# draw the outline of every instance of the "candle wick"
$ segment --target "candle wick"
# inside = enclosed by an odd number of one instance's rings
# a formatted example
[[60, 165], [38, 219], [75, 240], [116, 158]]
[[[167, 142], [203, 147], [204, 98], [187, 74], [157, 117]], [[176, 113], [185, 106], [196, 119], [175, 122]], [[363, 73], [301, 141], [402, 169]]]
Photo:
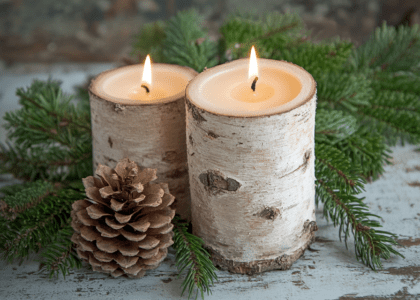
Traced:
[[148, 93], [150, 92], [150, 89], [145, 85], [141, 85], [142, 88], [145, 88], [147, 94]]
[[256, 84], [258, 80], [258, 76], [256, 76], [252, 83], [251, 88], [255, 93], [256, 85]]

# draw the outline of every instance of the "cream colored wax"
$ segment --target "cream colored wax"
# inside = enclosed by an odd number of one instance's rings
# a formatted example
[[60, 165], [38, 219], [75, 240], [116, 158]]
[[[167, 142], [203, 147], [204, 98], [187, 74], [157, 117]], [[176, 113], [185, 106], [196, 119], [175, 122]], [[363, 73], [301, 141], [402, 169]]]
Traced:
[[310, 75], [303, 68], [287, 62], [258, 58], [258, 78], [255, 91], [250, 88], [254, 77], [248, 78], [249, 62], [249, 58], [244, 58], [211, 68], [198, 75], [194, 80], [196, 84], [187, 87], [187, 93], [196, 105], [210, 112], [224, 115], [235, 116], [256, 116], [272, 114], [290, 110], [303, 100], [303, 97], [309, 93], [310, 85], [303, 86], [301, 82], [308, 82]]
[[111, 70], [102, 74], [97, 79], [97, 83], [94, 87], [94, 92], [99, 96], [103, 98], [114, 102], [128, 105], [149, 104], [169, 102], [175, 99], [184, 97], [186, 87], [191, 77], [191, 70], [180, 66], [174, 65], [154, 63], [152, 66], [152, 85], [146, 84], [149, 88], [150, 93], [146, 93], [146, 89], [141, 87], [142, 84], [143, 64], [133, 65], [128, 66]]

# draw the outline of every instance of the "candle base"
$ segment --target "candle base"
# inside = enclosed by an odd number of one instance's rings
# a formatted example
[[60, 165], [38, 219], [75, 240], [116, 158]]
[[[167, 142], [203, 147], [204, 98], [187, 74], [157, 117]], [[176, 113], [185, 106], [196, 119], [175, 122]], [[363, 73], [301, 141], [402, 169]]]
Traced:
[[317, 229], [316, 224], [309, 233], [307, 237], [308, 239], [304, 246], [294, 251], [293, 253], [281, 255], [273, 259], [257, 260], [249, 262], [240, 262], [228, 259], [215, 250], [207, 246], [206, 249], [211, 256], [211, 260], [215, 266], [223, 270], [233, 273], [251, 275], [273, 270], [288, 270], [296, 260], [298, 260], [304, 253], [307, 248], [314, 242], [315, 238], [314, 231]]

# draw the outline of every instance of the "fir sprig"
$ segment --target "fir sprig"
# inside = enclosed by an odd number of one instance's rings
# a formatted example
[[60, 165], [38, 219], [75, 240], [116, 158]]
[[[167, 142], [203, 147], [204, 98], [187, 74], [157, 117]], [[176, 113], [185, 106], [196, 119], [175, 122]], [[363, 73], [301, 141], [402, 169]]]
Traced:
[[420, 39], [420, 28], [417, 24], [412, 27], [405, 26], [401, 26], [397, 28], [388, 25], [384, 22], [381, 27], [377, 28], [374, 33], [368, 41], [359, 47], [353, 52], [349, 61], [349, 65], [354, 70], [362, 71], [366, 69], [372, 69], [378, 72], [384, 71], [394, 73], [400, 71], [410, 71], [419, 75], [420, 69]]
[[370, 128], [361, 125], [356, 132], [350, 136], [336, 143], [335, 146], [349, 158], [352, 163], [360, 168], [361, 174], [366, 180], [376, 180], [384, 171], [384, 166], [391, 163], [389, 162], [391, 151], [389, 147], [385, 142], [385, 138], [380, 134], [371, 132]]
[[166, 36], [165, 31], [165, 23], [162, 21], [155, 21], [157, 22], [147, 24], [142, 28], [140, 33], [134, 37], [133, 50], [131, 54], [137, 58], [138, 62], [143, 62], [148, 54], [150, 54], [154, 62], [162, 63], [166, 61], [162, 53], [162, 43]]
[[[17, 199], [21, 199], [15, 207], [19, 208], [24, 207], [17, 216], [12, 219], [2, 219], [0, 223], [0, 252], [4, 260], [11, 261], [17, 259], [21, 261], [31, 253], [37, 253], [43, 248], [55, 241], [59, 229], [69, 224], [70, 218], [71, 204], [82, 197], [81, 193], [71, 189], [66, 189], [55, 190], [50, 194], [51, 185], [47, 183], [36, 188], [36, 183], [32, 183], [31, 186], [21, 191]], [[14, 202], [13, 196], [7, 196], [4, 201], [7, 203]]]
[[63, 93], [60, 87], [60, 82], [50, 80], [46, 82], [34, 81], [30, 87], [18, 89], [17, 93], [22, 108], [16, 111], [6, 113], [5, 118], [9, 141], [13, 142], [6, 145], [0, 145], [0, 173], [12, 173], [15, 177], [27, 180], [44, 179], [61, 181], [65, 179], [74, 179], [89, 175], [92, 169], [91, 152], [91, 139], [89, 107], [84, 104], [85, 101], [80, 101], [78, 106], [74, 104], [74, 98]]
[[316, 117], [316, 123], [315, 138], [317, 143], [326, 143], [335, 144], [342, 140], [350, 137], [358, 129], [358, 125], [357, 120], [353, 115], [346, 114], [342, 111], [322, 109], [321, 108], [317, 110]]
[[41, 254], [41, 259], [39, 260], [41, 268], [41, 270], [48, 270], [50, 279], [52, 276], [58, 277], [61, 272], [64, 278], [68, 274], [70, 269], [76, 268], [78, 269], [82, 267], [82, 261], [78, 256], [73, 246], [73, 242], [71, 241], [71, 237], [74, 231], [70, 224], [68, 224], [60, 229], [54, 236], [52, 243], [48, 244], [45, 248]]
[[3, 204], [0, 208], [0, 216], [8, 220], [14, 220], [20, 214], [37, 205], [53, 192], [54, 188], [52, 184], [48, 182], [39, 181], [34, 183], [22, 191], [21, 189], [13, 194], [7, 196], [2, 200], [0, 200], [0, 203]]
[[344, 240], [347, 248], [347, 241], [351, 234], [353, 234], [355, 247], [356, 258], [373, 269], [383, 268], [380, 258], [387, 259], [393, 254], [405, 257], [392, 247], [399, 244], [396, 240], [396, 235], [389, 232], [377, 230], [382, 225], [376, 220], [371, 219], [380, 217], [370, 213], [367, 205], [363, 202], [364, 198], [358, 198], [357, 195], [363, 191], [363, 185], [365, 181], [359, 174], [361, 173], [357, 166], [351, 165], [350, 159], [342, 152], [332, 146], [323, 144], [318, 144], [316, 150], [316, 166], [315, 171], [317, 180], [316, 191], [316, 203], [322, 202], [324, 205], [324, 216], [332, 221], [335, 226], [339, 226], [339, 238]]
[[202, 19], [196, 10], [191, 10], [189, 11], [181, 12], [169, 20], [165, 30], [165, 37], [162, 43], [162, 52], [166, 62], [190, 67], [199, 72], [203, 71], [205, 67], [209, 68], [215, 66], [218, 62], [216, 57], [217, 51], [217, 44], [206, 37], [206, 33], [202, 26]]
[[404, 93], [397, 91], [376, 91], [368, 106], [364, 105], [360, 106], [357, 112], [361, 117], [362, 120], [372, 126], [379, 133], [387, 138], [388, 143], [395, 145], [398, 140], [403, 141], [401, 142], [407, 141], [414, 144], [420, 142], [420, 108], [419, 95], [411, 93]]
[[176, 265], [179, 271], [179, 276], [181, 276], [186, 269], [188, 271], [182, 284], [182, 296], [188, 290], [188, 300], [193, 296], [194, 288], [196, 289], [195, 299], [197, 299], [199, 292], [203, 300], [205, 291], [208, 295], [211, 293], [210, 286], [217, 280], [216, 269], [209, 258], [210, 256], [208, 252], [203, 247], [204, 243], [202, 239], [193, 235], [188, 232], [188, 223], [182, 221], [176, 216], [173, 221], [174, 227], [174, 247], [176, 251]]
[[248, 54], [252, 44], [259, 50], [260, 57], [269, 58], [291, 45], [295, 46], [304, 41], [306, 32], [303, 25], [302, 19], [296, 14], [281, 14], [277, 12], [273, 12], [260, 17], [250, 14], [243, 14], [239, 13], [231, 15], [228, 18], [220, 29], [222, 36], [221, 43], [223, 46], [224, 60], [232, 60], [244, 57]]

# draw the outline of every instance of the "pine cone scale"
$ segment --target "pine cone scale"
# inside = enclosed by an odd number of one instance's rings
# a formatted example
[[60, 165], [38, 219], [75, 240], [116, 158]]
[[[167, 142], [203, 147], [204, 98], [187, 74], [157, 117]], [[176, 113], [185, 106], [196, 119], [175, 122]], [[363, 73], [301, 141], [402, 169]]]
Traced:
[[81, 210], [76, 213], [77, 218], [80, 222], [81, 223], [86, 226], [94, 226], [98, 224], [98, 222], [94, 219], [90, 218], [86, 210]]
[[73, 211], [77, 213], [79, 211], [85, 209], [92, 204], [85, 200], [78, 200], [73, 203], [72, 206]]
[[140, 233], [142, 234], [137, 233], [133, 233], [123, 229], [119, 231], [126, 239], [135, 242], [139, 242], [141, 241], [147, 236], [146, 233]]
[[100, 206], [100, 205], [95, 204], [86, 208], [86, 210], [89, 216], [94, 219], [99, 219], [104, 216], [112, 216], [112, 214], [111, 214], [106, 211], [104, 206]]
[[125, 204], [126, 203], [122, 203], [114, 199], [111, 199], [111, 209], [115, 210], [113, 211], [118, 211], [122, 210], [122, 209]]
[[128, 223], [128, 225], [129, 225], [134, 229], [141, 232], [146, 232], [146, 231], [150, 226], [151, 223], [145, 218], [143, 219], [142, 219], [133, 223]]
[[167, 250], [166, 248], [164, 249], [159, 249], [159, 250], [158, 254], [151, 258], [147, 260], [145, 260], [142, 262], [146, 265], [153, 266], [159, 264], [164, 260], [167, 255]]
[[108, 207], [109, 207], [109, 203], [103, 199], [97, 187], [90, 187], [86, 189], [86, 196], [90, 199], [97, 203], [99, 203]]
[[93, 254], [97, 260], [101, 261], [102, 262], [111, 262], [111, 261], [116, 259], [117, 255], [116, 254], [112, 254], [100, 251], [94, 251]]
[[105, 223], [112, 228], [118, 230], [123, 228], [127, 224], [121, 224], [114, 221], [114, 220], [107, 217], [106, 219], [105, 217]]
[[79, 234], [78, 238], [79, 244], [81, 247], [83, 251], [93, 252], [94, 251], [99, 250], [93, 242], [90, 242], [79, 237], [81, 236]]
[[160, 241], [156, 238], [152, 236], [147, 236], [146, 238], [139, 242], [138, 243], [138, 247], [142, 249], [149, 250], [155, 248], [158, 244], [159, 246]]
[[157, 255], [159, 251], [159, 248], [157, 247], [155, 248], [150, 250], [146, 250], [140, 249], [138, 256], [144, 259], [148, 259], [153, 257]]
[[167, 224], [159, 228], [152, 228], [147, 231], [148, 234], [153, 235], [165, 234], [171, 232], [172, 232], [173, 226], [174, 228], [173, 224]]
[[111, 238], [116, 237], [120, 235], [120, 232], [117, 230], [113, 229], [110, 227], [102, 223], [97, 222], [99, 223], [96, 225], [96, 229], [100, 232], [101, 236]]

